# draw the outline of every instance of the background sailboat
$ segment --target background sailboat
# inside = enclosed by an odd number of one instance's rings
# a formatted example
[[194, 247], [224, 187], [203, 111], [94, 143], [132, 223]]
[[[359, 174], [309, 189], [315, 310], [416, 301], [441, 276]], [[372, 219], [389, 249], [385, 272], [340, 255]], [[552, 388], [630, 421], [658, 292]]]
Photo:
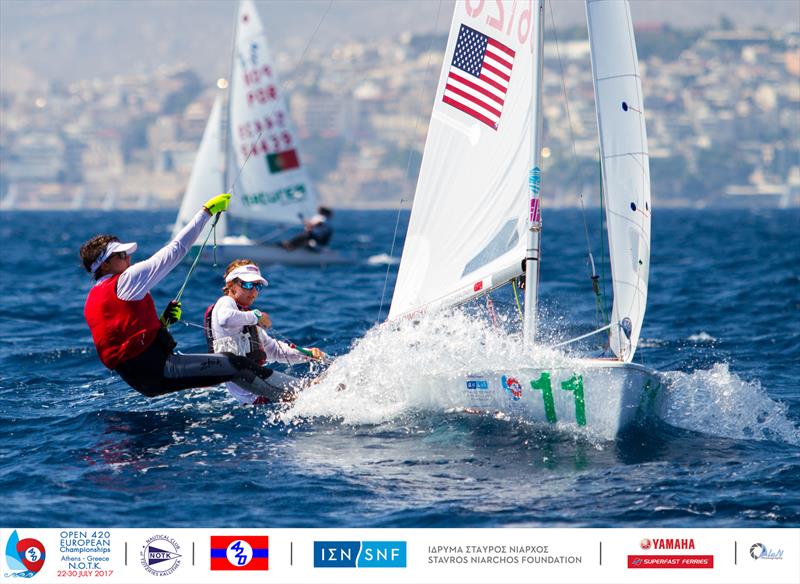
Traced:
[[352, 262], [351, 258], [329, 249], [287, 251], [270, 242], [254, 240], [242, 233], [244, 225], [266, 226], [273, 231], [277, 227], [301, 229], [304, 221], [315, 215], [319, 200], [318, 194], [303, 163], [296, 132], [291, 121], [261, 20], [252, 2], [245, 0], [239, 4], [227, 108], [217, 99], [212, 109], [173, 231], [179, 231], [208, 197], [233, 186], [233, 195], [227, 217], [222, 217], [216, 227], [216, 250], [207, 249], [202, 252], [210, 258], [215, 254], [218, 261], [226, 262], [243, 256], [261, 263], [281, 263], [293, 265], [320, 265]]
[[544, 350], [534, 346], [539, 257], [542, 126], [542, 77], [544, 0], [521, 10], [516, 2], [496, 3], [502, 10], [490, 13], [489, 3], [457, 3], [433, 109], [420, 175], [389, 316], [390, 320], [413, 317], [466, 302], [526, 274], [524, 338], [531, 364], [511, 370], [482, 370], [435, 379], [436, 395], [443, 404], [504, 411], [536, 422], [578, 424], [610, 438], [629, 425], [660, 386], [656, 373], [631, 362], [639, 338], [646, 302], [650, 246], [650, 201], [647, 144], [637, 57], [628, 3], [618, 0], [587, 0], [587, 11], [599, 130], [614, 297], [609, 336], [610, 354], [597, 358], [561, 359], [542, 366]]

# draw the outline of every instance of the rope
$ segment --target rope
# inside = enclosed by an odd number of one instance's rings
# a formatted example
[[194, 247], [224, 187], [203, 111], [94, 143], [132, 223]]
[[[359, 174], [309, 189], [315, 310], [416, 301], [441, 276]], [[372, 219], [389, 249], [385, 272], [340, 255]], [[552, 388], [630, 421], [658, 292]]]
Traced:
[[512, 287], [514, 296], [520, 319], [523, 319], [524, 317], [523, 311], [521, 305], [517, 291], [516, 281], [515, 278], [512, 282]]
[[[565, 108], [569, 124], [570, 134], [570, 141], [573, 161], [577, 162], [576, 144], [573, 125], [570, 108], [563, 65], [560, 54], [559, 42], [557, 34], [557, 28], [554, 17], [553, 2], [550, 0], [550, 13], [557, 55], [561, 77]], [[591, 246], [584, 202], [582, 192], [579, 188], [578, 192], [581, 215], [589, 260], [592, 265], [592, 275], [593, 289], [597, 295], [599, 291], [596, 285]], [[603, 313], [603, 321], [608, 321]], [[601, 198], [602, 196], [602, 183], [601, 185]], [[601, 235], [601, 247], [602, 245], [602, 233]], [[596, 308], [598, 301], [596, 297]], [[602, 182], [602, 172], [601, 174], [601, 184]]]
[[[211, 228], [201, 246], [189, 270], [179, 291], [174, 300], [175, 303], [179, 302], [191, 276], [201, 257], [202, 252], [212, 233], [215, 233], [215, 227], [221, 215], [221, 212], [216, 214]], [[216, 246], [216, 235], [214, 245]]]
[[[309, 357], [311, 356], [309, 351], [303, 347], [301, 347], [273, 329], [270, 330], [270, 335], [276, 339], [284, 342], [292, 348]], [[209, 328], [203, 325], [184, 320], [178, 321], [188, 327], [189, 326], [201, 329], [205, 332], [211, 332]], [[333, 363], [333, 359], [329, 356], [325, 355], [322, 360], [313, 359], [308, 363], [318, 362], [320, 361], [325, 364]], [[287, 364], [289, 364], [288, 355], [279, 342], [278, 347], [286, 360]]]
[[[432, 56], [432, 46], [434, 41], [435, 35], [432, 33], [428, 51], [428, 60], [423, 84], [420, 87], [418, 103], [422, 102], [422, 94], [424, 89], [427, 85], [430, 71], [430, 64]], [[400, 217], [405, 199], [402, 195], [398, 209], [390, 251], [389, 258], [393, 257], [395, 247], [397, 239]], [[376, 322], [380, 320], [385, 298], [391, 266], [391, 262], [387, 262], [386, 272]], [[407, 183], [413, 151], [413, 148], [409, 145], [409, 151], [404, 179]], [[434, 32], [438, 24], [438, 20], [440, 15], [442, 2], [439, 0], [437, 7], [437, 13], [433, 28]], [[416, 117], [414, 128], [414, 133], [416, 133], [419, 123], [419, 116]]]
[[561, 343], [552, 346], [552, 348], [557, 348], [574, 342], [588, 337], [598, 333], [602, 332], [611, 328], [612, 324], [609, 324], [588, 333]]

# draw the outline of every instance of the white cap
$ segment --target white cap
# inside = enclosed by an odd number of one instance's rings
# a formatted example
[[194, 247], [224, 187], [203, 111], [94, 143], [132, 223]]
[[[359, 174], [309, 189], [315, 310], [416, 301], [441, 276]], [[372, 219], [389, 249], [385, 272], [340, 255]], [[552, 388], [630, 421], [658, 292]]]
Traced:
[[327, 221], [326, 217], [321, 214], [314, 214], [308, 221], [310, 224], [315, 225], [319, 224], [324, 223]]
[[230, 282], [237, 278], [243, 281], [250, 282], [261, 282], [265, 285], [268, 285], [268, 281], [262, 276], [259, 267], [253, 264], [240, 266], [231, 271], [225, 279], [226, 283]]
[[125, 243], [117, 241], [110, 241], [107, 245], [103, 252], [91, 265], [91, 272], [93, 273], [97, 271], [103, 262], [105, 262], [113, 253], [126, 252], [130, 254], [136, 251], [137, 247], [138, 247], [136, 242], [129, 243]]

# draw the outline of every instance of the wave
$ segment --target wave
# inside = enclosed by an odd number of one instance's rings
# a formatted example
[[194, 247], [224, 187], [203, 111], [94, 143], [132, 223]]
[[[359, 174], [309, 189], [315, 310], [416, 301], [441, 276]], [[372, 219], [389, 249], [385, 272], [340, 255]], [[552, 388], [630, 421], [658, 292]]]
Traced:
[[800, 446], [800, 430], [789, 417], [786, 405], [770, 398], [758, 380], [747, 381], [732, 373], [727, 363], [716, 363], [711, 368], [688, 373], [676, 371], [664, 372], [668, 383], [657, 413], [658, 417], [673, 426], [719, 437], [752, 440], [768, 440]]

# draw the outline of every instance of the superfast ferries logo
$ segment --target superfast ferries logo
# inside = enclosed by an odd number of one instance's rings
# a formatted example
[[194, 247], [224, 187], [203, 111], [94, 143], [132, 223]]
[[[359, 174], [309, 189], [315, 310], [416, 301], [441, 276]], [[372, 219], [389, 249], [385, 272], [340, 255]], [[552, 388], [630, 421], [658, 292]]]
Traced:
[[[646, 555], [628, 555], [628, 568], [634, 569], [671, 568], [685, 569], [690, 568], [712, 569], [714, 566], [713, 555], [661, 554]], [[654, 551], [691, 550], [695, 550], [695, 542], [693, 538], [644, 538], [638, 543], [641, 549], [649, 552]]]

